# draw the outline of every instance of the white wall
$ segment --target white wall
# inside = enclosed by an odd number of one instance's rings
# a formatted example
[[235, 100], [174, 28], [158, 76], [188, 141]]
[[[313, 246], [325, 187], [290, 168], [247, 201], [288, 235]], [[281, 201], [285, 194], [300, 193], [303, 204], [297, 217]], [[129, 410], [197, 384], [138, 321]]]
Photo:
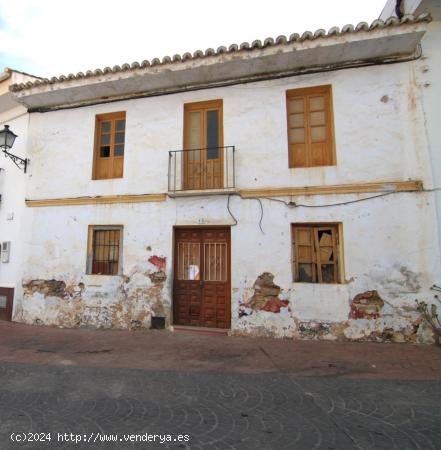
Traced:
[[[167, 191], [168, 150], [182, 149], [183, 105], [188, 102], [222, 98], [224, 103], [224, 144], [236, 146], [236, 171], [238, 188], [321, 185], [381, 181], [423, 180], [425, 188], [433, 185], [428, 156], [419, 86], [413, 62], [332, 72], [267, 82], [200, 91], [31, 115], [29, 147], [32, 163], [27, 197], [33, 199], [58, 198], [92, 195], [158, 193]], [[430, 340], [414, 311], [414, 298], [427, 299], [432, 295], [428, 288], [437, 280], [440, 269], [434, 198], [432, 193], [401, 193], [352, 204], [322, 208], [290, 208], [280, 203], [263, 200], [263, 235], [258, 226], [261, 212], [258, 201], [231, 197], [231, 209], [239, 224], [232, 228], [232, 331], [239, 333], [292, 337], [357, 338], [382, 339], [383, 330], [393, 329], [399, 340], [421, 341]], [[27, 239], [24, 282], [26, 293], [17, 310], [14, 319], [25, 322], [73, 326], [86, 325], [132, 327], [133, 321], [147, 327], [151, 314], [171, 315], [172, 246], [173, 226], [198, 223], [228, 225], [234, 223], [226, 208], [227, 196], [178, 198], [156, 203], [45, 207], [33, 209], [33, 223]], [[288, 169], [285, 93], [288, 89], [332, 83], [337, 159], [336, 167]], [[343, 227], [345, 282], [339, 285], [321, 285], [292, 282], [290, 224], [295, 222], [341, 222]], [[123, 110], [127, 112], [124, 179], [91, 181], [95, 114]], [[87, 227], [91, 225], [124, 225], [123, 277], [103, 277], [86, 275]], [[263, 272], [271, 272], [282, 291], [280, 298], [289, 300], [289, 306], [276, 313], [247, 310], [255, 279]], [[379, 320], [348, 320], [351, 301], [356, 294], [375, 289], [386, 302]], [[294, 198], [297, 203], [320, 205], [360, 199], [366, 195], [330, 195]], [[148, 260], [153, 254], [167, 259], [165, 284], [152, 282], [151, 275], [159, 269]], [[49, 293], [42, 281], [63, 281], [62, 293]], [[302, 327], [313, 331], [304, 335]], [[239, 311], [248, 313], [239, 319]]]
[[[436, 240], [434, 203], [431, 194], [402, 193], [345, 206], [313, 209], [287, 207], [279, 203], [263, 200], [262, 234], [258, 226], [261, 213], [258, 201], [232, 197], [230, 207], [239, 224], [232, 227], [232, 329], [238, 332], [292, 337], [302, 322], [348, 323], [350, 300], [357, 294], [375, 289], [387, 303], [384, 317], [389, 327], [403, 327], [403, 314], [408, 316], [405, 321], [406, 328], [417, 318], [412, 312], [415, 298], [428, 300], [432, 295], [429, 288], [439, 274], [438, 252], [432, 243]], [[159, 203], [47, 207], [36, 209], [25, 266], [24, 285], [33, 280], [62, 280], [66, 285], [66, 295], [45, 297], [40, 291], [27, 296], [16, 319], [20, 321], [68, 326], [84, 325], [130, 327], [131, 322], [141, 316], [146, 327], [152, 310], [159, 298], [167, 318], [171, 313], [172, 266], [172, 246], [173, 226], [203, 221], [207, 224], [232, 225], [224, 197], [208, 197], [202, 200], [195, 198], [178, 198]], [[343, 224], [345, 283], [332, 286], [292, 282], [290, 224], [296, 222], [339, 222]], [[90, 224], [123, 225], [123, 277], [108, 277], [86, 275], [87, 228]], [[276, 276], [274, 282], [282, 288], [281, 298], [289, 300], [289, 309], [283, 314], [256, 312], [248, 317], [238, 318], [239, 309], [252, 297], [254, 280], [263, 272], [270, 272]], [[166, 282], [158, 286], [148, 276], [158, 270], [148, 260], [153, 255], [166, 258]], [[352, 320], [345, 331], [349, 336], [362, 336], [368, 323]], [[360, 196], [318, 196], [313, 203], [319, 204], [340, 202]], [[77, 298], [80, 283], [84, 284], [80, 302]], [[311, 203], [311, 198], [298, 198], [298, 202]], [[379, 330], [386, 325], [381, 321], [375, 324]]]
[[[1, 152], [0, 167], [4, 170], [0, 170], [0, 193], [2, 197], [0, 205], [0, 241], [11, 241], [11, 249], [9, 263], [0, 263], [0, 286], [15, 288], [14, 297], [17, 298], [21, 296], [21, 286], [23, 255], [23, 243], [26, 238], [25, 227], [25, 217], [27, 213], [24, 200], [25, 194], [25, 183], [29, 176], [15, 166], [11, 159], [5, 158]], [[27, 156], [27, 129], [29, 117], [24, 108], [17, 107], [0, 115], [0, 129], [7, 123], [14, 133], [18, 135], [11, 152], [23, 158]]]
[[[440, 115], [441, 81], [441, 54], [439, 49], [441, 37], [441, 20], [431, 22], [428, 26], [428, 30], [422, 41], [423, 57], [415, 64], [418, 83], [422, 94], [423, 115], [426, 127], [427, 146], [431, 161], [431, 169], [433, 173], [434, 187], [439, 190], [435, 191], [438, 221], [438, 240], [441, 244], [441, 138]], [[441, 283], [441, 276], [438, 280], [438, 284]]]
[[[238, 188], [252, 188], [273, 186], [297, 186], [416, 179], [431, 183], [426, 152], [413, 150], [425, 148], [422, 114], [418, 98], [418, 89], [412, 64], [389, 65], [338, 71], [259, 83], [119, 102], [95, 106], [31, 115], [32, 132], [29, 146], [34, 162], [32, 169], [33, 178], [28, 193], [29, 198], [53, 198], [83, 195], [100, 195], [163, 192], [167, 191], [168, 151], [183, 149], [183, 104], [190, 102], [222, 98], [224, 103], [224, 145], [236, 145], [236, 179]], [[332, 84], [337, 155], [337, 165], [332, 167], [297, 169], [288, 169], [285, 90], [323, 84]], [[127, 111], [124, 178], [115, 180], [91, 180], [95, 115], [113, 111]], [[68, 165], [72, 170], [63, 170]]]

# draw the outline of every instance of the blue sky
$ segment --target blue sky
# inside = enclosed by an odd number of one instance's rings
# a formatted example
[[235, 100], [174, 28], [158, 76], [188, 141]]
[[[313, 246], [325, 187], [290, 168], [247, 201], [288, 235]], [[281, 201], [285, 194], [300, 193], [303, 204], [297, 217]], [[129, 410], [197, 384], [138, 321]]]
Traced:
[[203, 0], [170, 0], [166, 1], [130, 0], [119, 1], [111, 0], [79, 0], [67, 2], [60, 0], [0, 0], [0, 70], [8, 67], [46, 77], [115, 65], [192, 51], [258, 39], [322, 28], [328, 29], [332, 26], [342, 26], [347, 23], [370, 22], [378, 17], [386, 0], [319, 0], [299, 1], [224, 0], [220, 3]]

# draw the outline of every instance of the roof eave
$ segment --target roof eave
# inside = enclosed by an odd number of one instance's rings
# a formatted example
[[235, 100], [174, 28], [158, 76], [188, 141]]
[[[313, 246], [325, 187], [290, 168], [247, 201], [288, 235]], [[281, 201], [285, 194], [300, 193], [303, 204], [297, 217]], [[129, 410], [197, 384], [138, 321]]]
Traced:
[[398, 26], [380, 27], [355, 30], [350, 28], [345, 32], [337, 32], [323, 36], [303, 36], [289, 41], [285, 40], [271, 45], [239, 48], [213, 54], [201, 53], [175, 61], [169, 59], [153, 61], [143, 67], [138, 64], [133, 67], [127, 65], [112, 69], [56, 79], [35, 82], [23, 87], [12, 86], [13, 95], [30, 110], [47, 110], [106, 102], [135, 97], [148, 96], [248, 82], [265, 79], [323, 70], [333, 70], [344, 67], [379, 63], [386, 61], [400, 61], [410, 57], [414, 54], [426, 28], [424, 21], [410, 21]]
[[1, 82], [5, 80], [10, 78], [11, 77], [11, 73], [7, 70], [3, 71], [5, 72], [0, 72], [0, 82]]

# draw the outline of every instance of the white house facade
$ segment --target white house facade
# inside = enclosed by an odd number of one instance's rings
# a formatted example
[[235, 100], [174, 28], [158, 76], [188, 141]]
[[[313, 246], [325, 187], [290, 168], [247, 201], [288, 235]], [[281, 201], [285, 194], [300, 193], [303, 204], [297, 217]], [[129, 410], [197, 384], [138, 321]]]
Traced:
[[439, 130], [431, 121], [437, 108], [429, 91], [439, 79], [439, 51], [433, 43], [439, 38], [439, 22], [424, 14], [359, 25], [244, 44], [63, 77], [17, 83], [10, 88], [14, 99], [27, 114], [8, 124], [20, 136], [14, 149], [31, 160], [26, 174], [14, 173], [20, 184], [16, 191], [3, 190], [0, 219], [2, 230], [15, 195], [19, 196], [21, 224], [13, 227], [16, 237], [7, 238], [21, 243], [17, 258], [0, 266], [0, 281], [15, 289], [12, 320], [32, 324], [71, 327], [137, 328], [194, 326], [223, 329], [232, 334], [294, 338], [366, 340], [421, 343], [433, 341], [432, 331], [415, 308], [415, 300], [433, 300], [432, 284], [441, 283], [440, 235], [437, 227], [439, 174], [432, 167], [439, 154]]

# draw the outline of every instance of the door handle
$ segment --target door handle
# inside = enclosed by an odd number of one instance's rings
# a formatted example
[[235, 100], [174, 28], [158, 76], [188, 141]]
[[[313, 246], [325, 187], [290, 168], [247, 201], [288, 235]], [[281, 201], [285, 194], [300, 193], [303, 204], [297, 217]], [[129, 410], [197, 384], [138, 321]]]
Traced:
[[204, 287], [204, 281], [200, 281], [199, 285], [201, 288]]

